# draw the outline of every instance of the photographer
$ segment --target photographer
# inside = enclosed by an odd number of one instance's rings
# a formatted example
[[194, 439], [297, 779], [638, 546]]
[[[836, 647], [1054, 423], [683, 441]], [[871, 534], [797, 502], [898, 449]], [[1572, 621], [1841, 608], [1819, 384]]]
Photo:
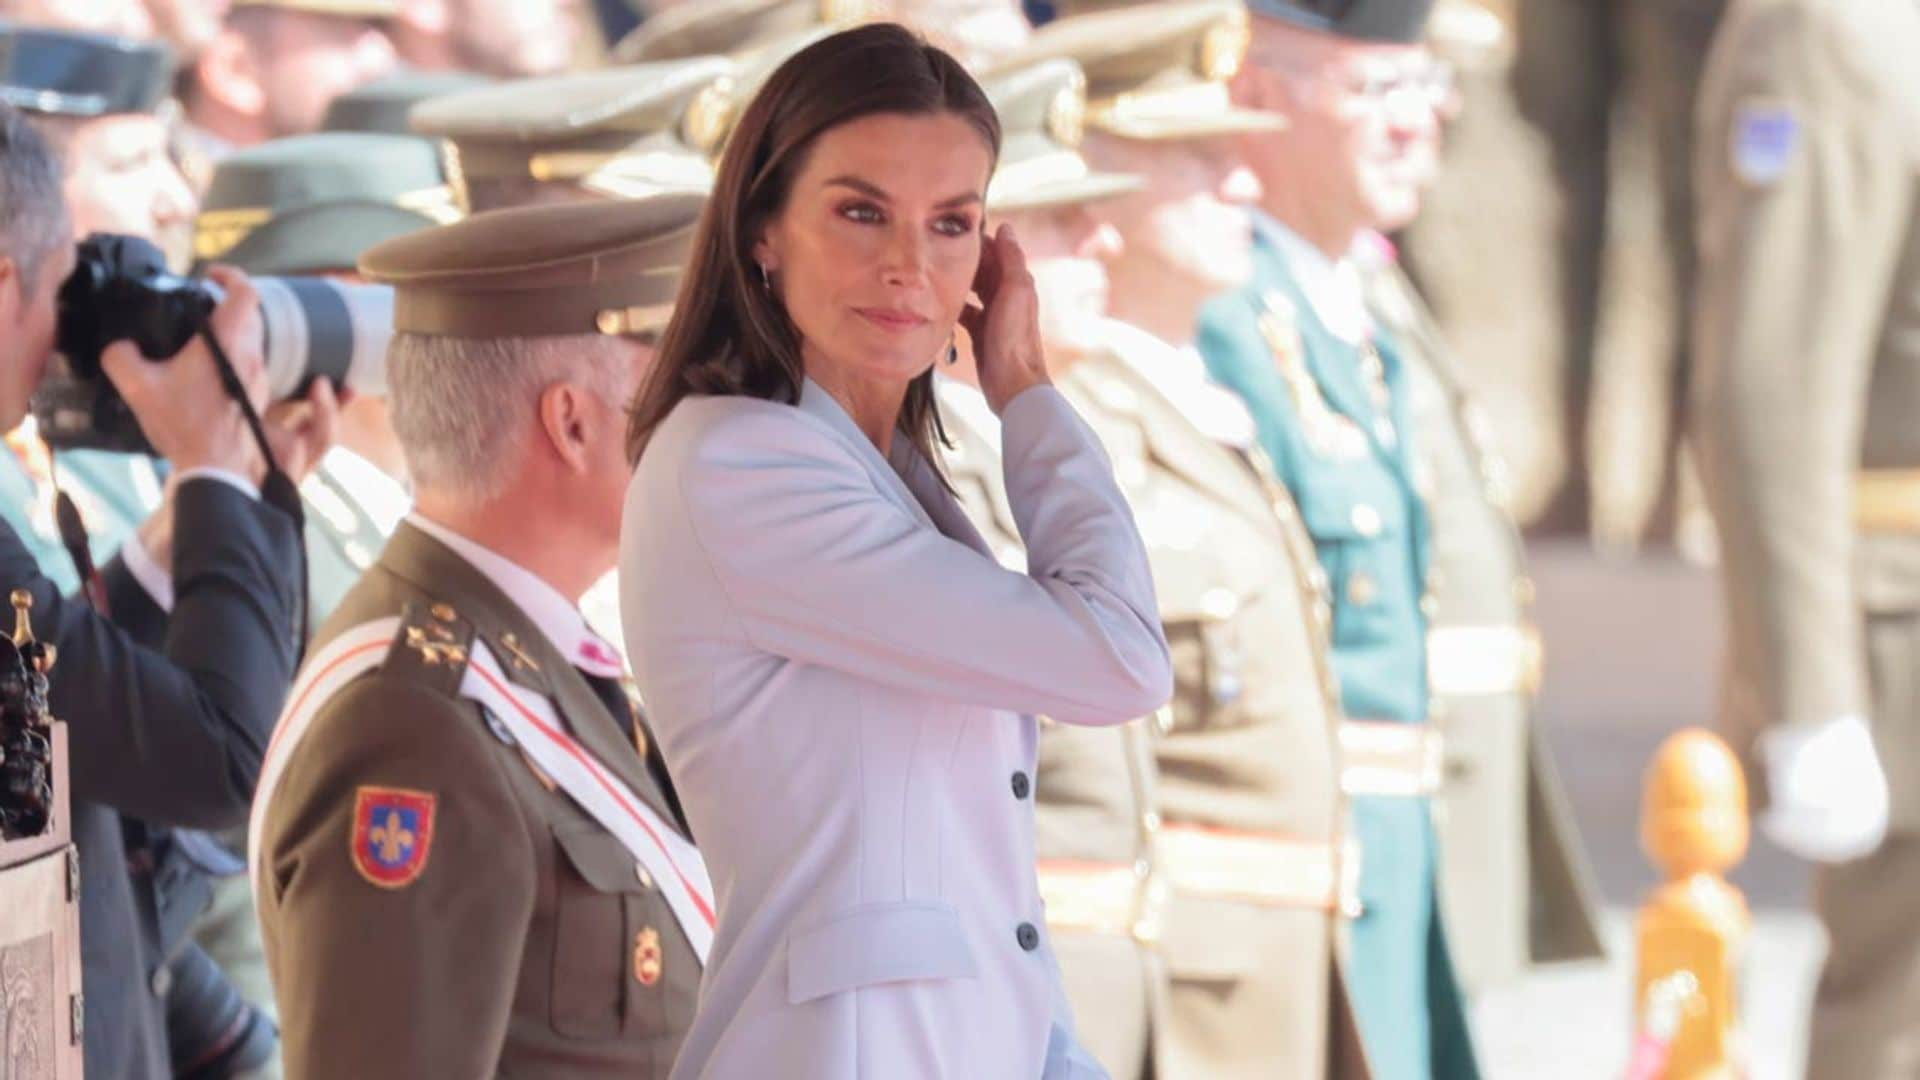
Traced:
[[[52, 710], [71, 730], [72, 833], [80, 851], [86, 1055], [89, 1077], [151, 1077], [171, 1070], [162, 1018], [172, 977], [165, 963], [161, 890], [144, 844], [127, 842], [155, 825], [219, 829], [244, 820], [266, 743], [294, 666], [299, 534], [293, 519], [258, 498], [268, 470], [237, 405], [227, 396], [206, 340], [199, 337], [165, 362], [149, 362], [128, 342], [107, 347], [102, 366], [156, 450], [173, 464], [166, 504], [139, 532], [140, 546], [161, 574], [150, 591], [167, 615], [163, 650], [148, 649], [78, 598], [63, 597], [10, 526], [0, 522], [0, 584], [32, 591], [37, 625], [60, 652], [49, 693]], [[11, 107], [0, 108], [0, 429], [19, 425], [55, 346], [57, 293], [71, 270], [74, 254], [58, 169], [46, 143]], [[215, 270], [211, 275], [227, 292], [208, 325], [256, 402], [264, 396], [261, 318], [252, 288], [238, 272]], [[293, 411], [275, 453], [297, 476], [329, 438], [337, 407], [321, 388]], [[123, 589], [127, 571], [117, 562], [103, 576]]]

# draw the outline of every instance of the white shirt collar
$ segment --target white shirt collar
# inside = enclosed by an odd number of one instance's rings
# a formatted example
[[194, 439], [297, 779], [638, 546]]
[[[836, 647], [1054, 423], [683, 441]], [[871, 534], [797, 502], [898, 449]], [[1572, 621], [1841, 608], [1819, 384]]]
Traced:
[[1266, 230], [1274, 240], [1316, 315], [1327, 330], [1344, 341], [1355, 344], [1365, 341], [1372, 333], [1372, 323], [1366, 306], [1362, 274], [1352, 255], [1346, 255], [1336, 262], [1282, 223], [1269, 217], [1265, 219]]
[[500, 589], [547, 638], [556, 649], [578, 667], [592, 675], [616, 679], [625, 675], [619, 652], [591, 629], [576, 605], [528, 569], [416, 512], [405, 515], [408, 523], [451, 549]]
[[1101, 323], [1101, 338], [1120, 361], [1159, 390], [1190, 422], [1214, 440], [1243, 450], [1252, 446], [1257, 435], [1253, 418], [1240, 398], [1213, 381], [1197, 348], [1192, 346], [1176, 347], [1145, 330], [1112, 318]]
[[407, 489], [387, 473], [357, 453], [343, 446], [335, 445], [322, 457], [319, 468], [350, 493], [382, 536], [390, 535], [407, 513], [412, 501]]

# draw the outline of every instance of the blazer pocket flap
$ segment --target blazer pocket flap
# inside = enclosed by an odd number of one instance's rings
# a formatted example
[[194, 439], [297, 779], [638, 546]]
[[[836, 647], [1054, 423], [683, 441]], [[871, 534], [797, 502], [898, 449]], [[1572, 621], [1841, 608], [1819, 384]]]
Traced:
[[977, 977], [977, 966], [956, 908], [941, 903], [908, 901], [864, 905], [839, 913], [787, 938], [788, 1002], [793, 1005], [869, 985], [915, 980]]
[[644, 891], [637, 870], [638, 863], [622, 842], [594, 821], [580, 821], [554, 825], [553, 830], [555, 841], [565, 853], [566, 859], [587, 883], [600, 892], [616, 893]]

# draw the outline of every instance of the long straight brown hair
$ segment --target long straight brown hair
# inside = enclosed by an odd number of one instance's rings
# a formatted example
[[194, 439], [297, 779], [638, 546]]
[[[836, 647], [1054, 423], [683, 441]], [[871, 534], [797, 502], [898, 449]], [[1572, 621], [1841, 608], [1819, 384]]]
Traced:
[[[656, 429], [683, 398], [693, 395], [744, 395], [796, 405], [804, 378], [800, 337], [778, 297], [753, 274], [752, 248], [766, 223], [782, 210], [811, 146], [828, 130], [869, 115], [954, 113], [974, 125], [997, 161], [1001, 136], [998, 117], [982, 89], [953, 58], [900, 25], [880, 22], [831, 35], [798, 52], [775, 71], [746, 108], [723, 154], [713, 189], [698, 226], [692, 255], [651, 370], [629, 411], [628, 459], [636, 464]], [[942, 433], [930, 371], [912, 380], [902, 410], [899, 428], [931, 462]]]

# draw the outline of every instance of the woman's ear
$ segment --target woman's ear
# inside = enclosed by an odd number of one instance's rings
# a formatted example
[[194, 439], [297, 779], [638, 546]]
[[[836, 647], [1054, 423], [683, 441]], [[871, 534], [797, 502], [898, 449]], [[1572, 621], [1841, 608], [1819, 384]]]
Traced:
[[780, 270], [780, 246], [772, 224], [768, 223], [760, 227], [757, 238], [751, 249], [752, 258], [759, 267], [759, 272], [772, 273]]

